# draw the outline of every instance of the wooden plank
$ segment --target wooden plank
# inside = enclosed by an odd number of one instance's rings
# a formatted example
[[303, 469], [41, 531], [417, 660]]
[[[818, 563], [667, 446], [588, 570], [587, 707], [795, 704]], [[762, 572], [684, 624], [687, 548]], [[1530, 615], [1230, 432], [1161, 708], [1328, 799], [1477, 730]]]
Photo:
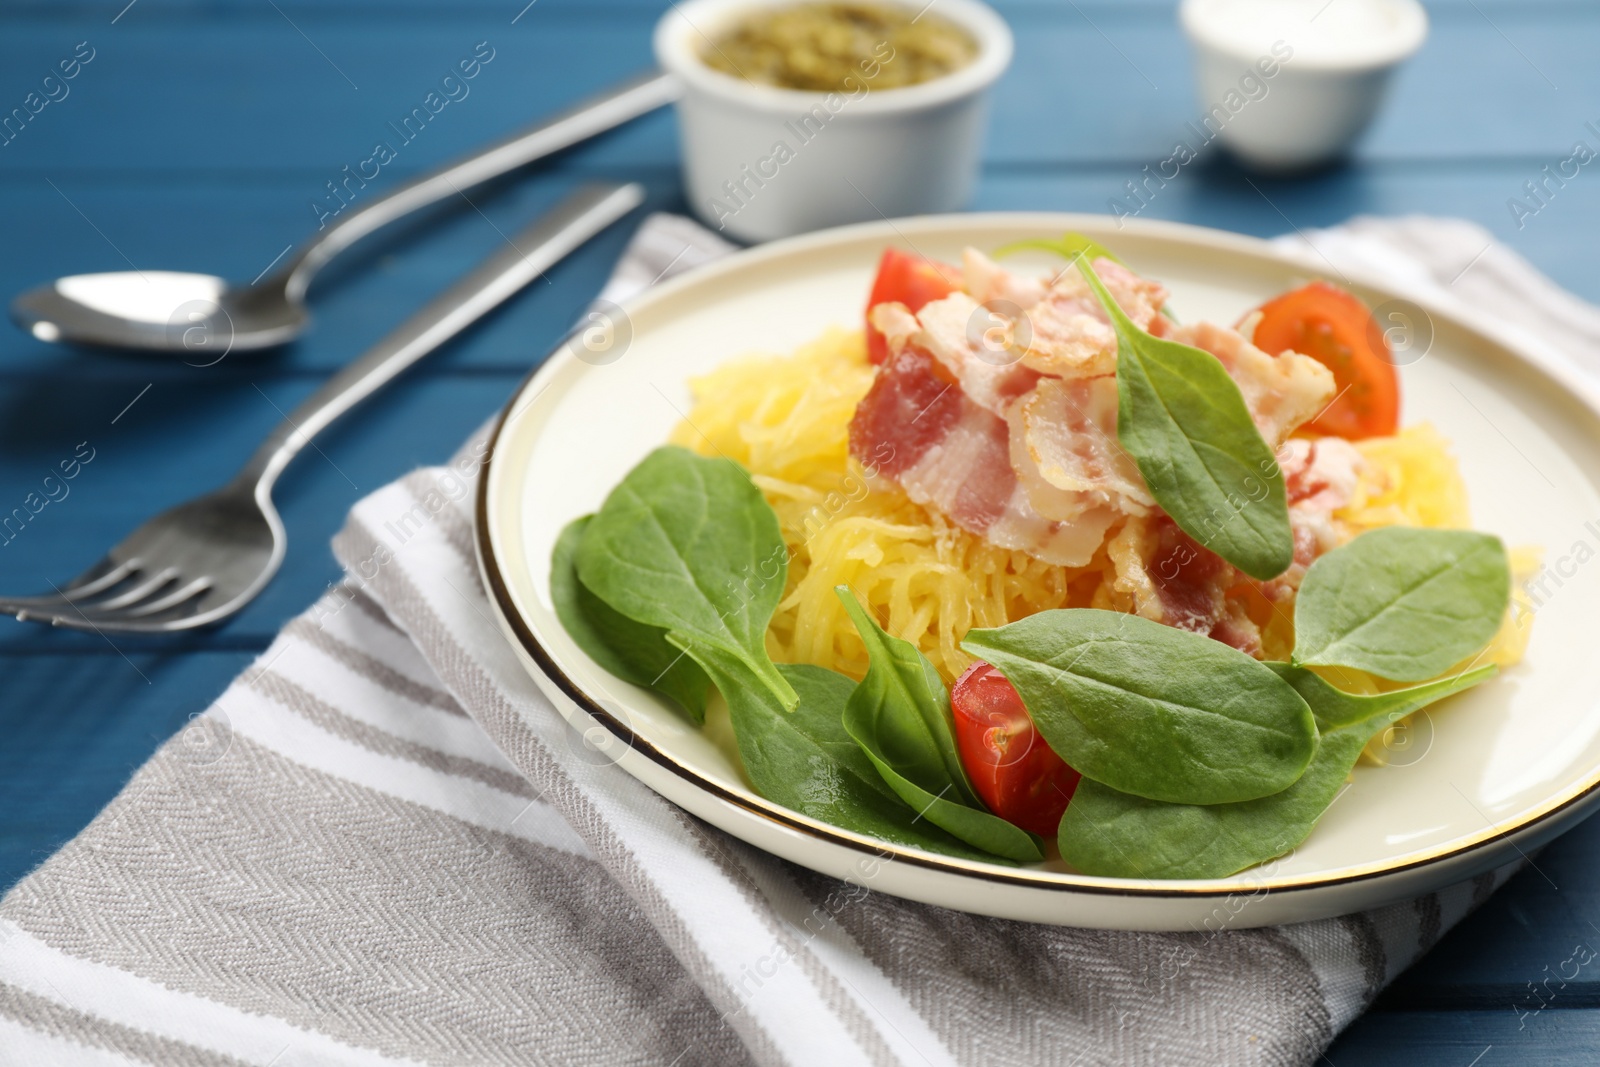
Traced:
[[1549, 1010], [1522, 1023], [1513, 1012], [1440, 1011], [1436, 1012], [1374, 1013], [1362, 1017], [1333, 1044], [1319, 1064], [1351, 1067], [1521, 1067], [1532, 1063], [1545, 1067], [1593, 1067], [1600, 1042], [1600, 1011], [1569, 1011]]
[[[0, 70], [7, 71], [0, 107], [9, 111], [81, 40], [88, 40], [96, 55], [71, 83], [67, 98], [47, 106], [4, 148], [7, 170], [29, 169], [55, 175], [67, 170], [261, 171], [310, 166], [321, 172], [307, 196], [371, 156], [375, 142], [390, 143], [396, 158], [385, 166], [391, 175], [428, 168], [652, 65], [647, 32], [619, 32], [614, 21], [563, 22], [558, 32], [525, 21], [517, 26], [463, 24], [453, 19], [404, 22], [366, 17], [308, 15], [294, 25], [262, 4], [266, 17], [250, 19], [127, 19], [116, 27], [22, 23], [0, 37]], [[581, 151], [602, 160], [673, 160], [676, 147], [670, 122], [658, 120], [627, 131], [599, 151], [593, 146]], [[460, 61], [472, 58], [480, 41], [494, 57], [436, 113], [402, 124], [432, 91], [448, 101], [440, 82]]]

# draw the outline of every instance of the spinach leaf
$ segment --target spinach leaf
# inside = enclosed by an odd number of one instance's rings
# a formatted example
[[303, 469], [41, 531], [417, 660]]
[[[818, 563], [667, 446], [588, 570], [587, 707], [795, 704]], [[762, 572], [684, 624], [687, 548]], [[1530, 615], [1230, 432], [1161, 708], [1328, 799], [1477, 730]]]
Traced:
[[588, 590], [578, 579], [575, 563], [577, 549], [593, 516], [583, 516], [570, 523], [560, 534], [552, 554], [550, 589], [556, 614], [575, 643], [604, 670], [632, 684], [659, 691], [680, 706], [696, 724], [703, 724], [710, 680], [690, 657], [667, 643], [665, 630], [639, 623], [616, 611]]
[[949, 696], [935, 668], [913, 644], [885, 633], [862, 607], [846, 585], [835, 588], [868, 650], [869, 672], [851, 694], [844, 709], [843, 725], [893, 791], [925, 819], [973, 846], [1019, 862], [1040, 862], [1045, 857], [1038, 838], [989, 812], [969, 782], [956, 747]]
[[786, 585], [787, 553], [776, 516], [744, 470], [730, 460], [700, 457], [680, 447], [658, 447], [629, 473], [610, 494], [586, 530], [577, 551], [577, 573], [582, 584], [618, 612], [638, 622], [666, 630], [670, 644], [686, 651], [709, 670], [708, 657], [736, 661], [745, 668], [745, 682], [767, 689], [784, 709], [792, 709], [799, 699], [765, 651], [765, 632]]
[[1118, 339], [1118, 438], [1136, 463], [1158, 505], [1191, 537], [1252, 577], [1266, 581], [1284, 572], [1293, 560], [1293, 546], [1284, 481], [1271, 449], [1257, 431], [1240, 391], [1216, 357], [1197, 348], [1151, 336], [1125, 315], [1084, 258], [1077, 264], [1109, 318]]
[[1220, 804], [1254, 799], [1284, 790], [1306, 770], [1317, 747], [1317, 734], [1310, 708], [1296, 690], [1265, 665], [1220, 642], [1131, 615], [1095, 609], [1048, 610], [996, 629], [970, 631], [961, 648], [992, 663], [1015, 686], [1041, 734], [1055, 752], [1084, 776], [1126, 793], [1173, 803]]
[[795, 710], [785, 711], [767, 688], [754, 685], [737, 661], [729, 659], [733, 673], [724, 673], [721, 664], [712, 666], [709, 673], [727, 701], [743, 766], [756, 790], [766, 798], [828, 824], [898, 844], [968, 859], [996, 862], [995, 857], [951, 837], [905, 805], [880, 777], [872, 763], [846, 732], [842, 720], [845, 706], [856, 686], [852, 678], [812, 665], [781, 665], [776, 668], [800, 698]]
[[1164, 804], [1123, 793], [1087, 779], [1081, 783], [1059, 826], [1061, 857], [1083, 873], [1111, 877], [1148, 878], [1222, 878], [1287, 852], [1302, 842], [1344, 787], [1358, 757], [1370, 739], [1397, 720], [1433, 702], [1476, 685], [1496, 672], [1493, 666], [1403, 690], [1377, 695], [1345, 694], [1311, 672], [1284, 664], [1269, 664], [1311, 704], [1323, 733], [1315, 757], [1305, 775], [1279, 794], [1241, 803], [1217, 805]]
[[1490, 535], [1472, 532], [1390, 527], [1370, 531], [1317, 559], [1308, 570], [1298, 594], [1295, 609], [1296, 645], [1292, 660], [1299, 665], [1342, 665], [1401, 682], [1435, 677], [1485, 646], [1500, 626], [1510, 595], [1510, 567], [1501, 541]]

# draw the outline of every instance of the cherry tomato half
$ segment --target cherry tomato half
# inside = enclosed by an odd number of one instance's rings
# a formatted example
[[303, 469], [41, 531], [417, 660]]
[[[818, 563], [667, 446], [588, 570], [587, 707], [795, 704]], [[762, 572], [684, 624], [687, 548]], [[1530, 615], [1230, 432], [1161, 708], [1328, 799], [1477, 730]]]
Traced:
[[1354, 295], [1319, 280], [1275, 298], [1260, 307], [1263, 317], [1255, 329], [1254, 344], [1274, 356], [1290, 349], [1318, 360], [1334, 373], [1337, 398], [1305, 428], [1314, 433], [1356, 439], [1394, 434], [1398, 430], [1400, 407], [1399, 381], [1386, 339], [1364, 304]]
[[[959, 268], [889, 247], [882, 255], [866, 309], [869, 316], [872, 307], [884, 302], [901, 302], [914, 312], [928, 303], [949, 295], [961, 286], [961, 273]], [[880, 332], [873, 328], [869, 318], [866, 326], [869, 357], [874, 364], [882, 363], [888, 353], [886, 340]]]
[[1037, 731], [1017, 691], [994, 666], [980, 661], [963, 673], [951, 691], [956, 740], [963, 766], [982, 800], [997, 816], [1051, 840], [1082, 776], [1052, 750]]

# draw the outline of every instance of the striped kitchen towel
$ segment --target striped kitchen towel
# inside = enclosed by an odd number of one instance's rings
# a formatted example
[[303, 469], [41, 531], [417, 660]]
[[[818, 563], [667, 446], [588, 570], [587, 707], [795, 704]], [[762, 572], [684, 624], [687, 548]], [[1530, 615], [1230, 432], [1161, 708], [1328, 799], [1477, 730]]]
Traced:
[[[1509, 876], [1506, 870], [1422, 899], [1354, 916], [1277, 928], [1162, 934], [1065, 929], [991, 919], [900, 900], [814, 874], [757, 851], [686, 815], [592, 752], [541, 695], [497, 630], [474, 564], [469, 501], [485, 438], [480, 434], [447, 466], [420, 470], [358, 503], [334, 546], [348, 577], [303, 615], [209, 709], [163, 747], [94, 823], [0, 901], [0, 1064], [436, 1064], [885, 1065], [1308, 1064], [1401, 971]], [[1380, 264], [1401, 282], [1483, 299], [1559, 344], [1600, 354], [1600, 314], [1559, 291], [1473, 226], [1436, 219], [1365, 220], [1309, 238], [1332, 263]], [[608, 299], [724, 252], [720, 240], [686, 220], [658, 215], [636, 237]]]

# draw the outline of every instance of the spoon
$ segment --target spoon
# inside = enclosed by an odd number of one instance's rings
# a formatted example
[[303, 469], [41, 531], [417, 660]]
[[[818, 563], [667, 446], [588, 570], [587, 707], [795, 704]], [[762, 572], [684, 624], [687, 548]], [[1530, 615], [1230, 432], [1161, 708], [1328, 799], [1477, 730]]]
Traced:
[[338, 254], [371, 233], [411, 213], [629, 121], [677, 99], [681, 89], [673, 77], [652, 70], [477, 153], [412, 180], [357, 209], [344, 214], [295, 251], [275, 274], [238, 287], [214, 275], [163, 271], [112, 272], [69, 276], [22, 294], [12, 303], [13, 320], [37, 339], [203, 356], [212, 364], [233, 350], [254, 350], [286, 343], [302, 333], [310, 321], [304, 298], [314, 275]]

